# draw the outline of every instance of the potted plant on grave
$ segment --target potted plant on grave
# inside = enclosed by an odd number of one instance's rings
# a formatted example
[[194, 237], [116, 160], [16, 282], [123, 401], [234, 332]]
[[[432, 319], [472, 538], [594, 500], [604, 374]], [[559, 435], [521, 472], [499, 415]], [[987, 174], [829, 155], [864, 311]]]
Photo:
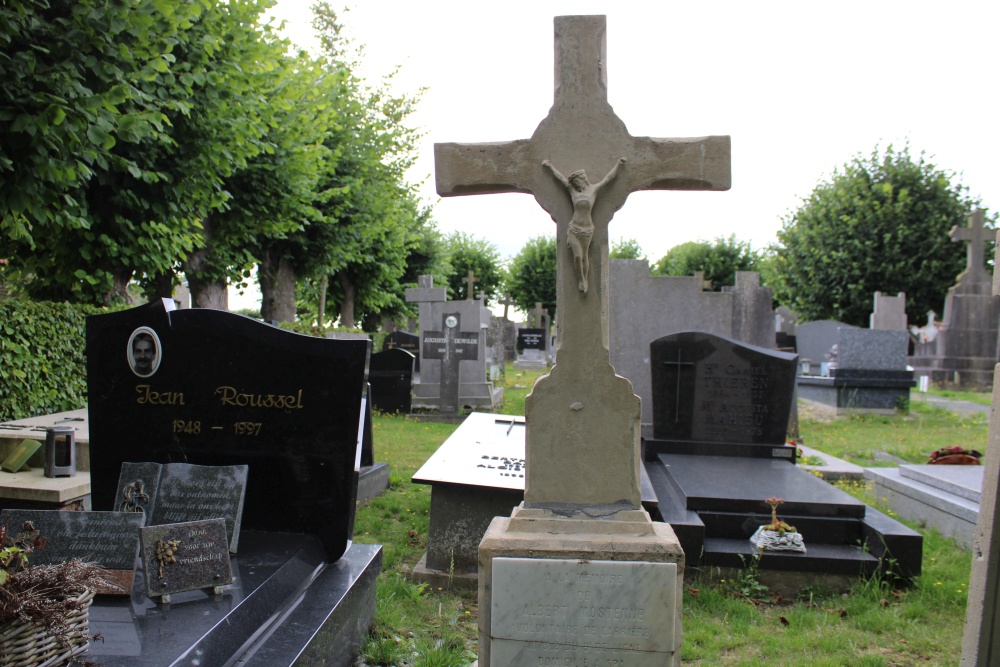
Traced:
[[929, 459], [928, 464], [944, 465], [981, 465], [981, 459], [982, 455], [978, 450], [967, 449], [960, 446], [948, 446], [939, 449], [931, 453]]
[[113, 583], [103, 577], [103, 570], [95, 564], [73, 559], [57, 565], [33, 565], [29, 562], [33, 551], [44, 547], [45, 541], [30, 522], [26, 522], [15, 535], [4, 525], [0, 525], [0, 666], [32, 667], [38, 665], [53, 667], [60, 665], [87, 651], [90, 639], [88, 629], [88, 611], [98, 585], [116, 587]]
[[771, 497], [763, 501], [771, 507], [771, 523], [760, 526], [749, 539], [759, 550], [768, 551], [787, 551], [806, 552], [802, 535], [794, 527], [779, 519], [776, 508], [785, 501], [781, 498]]

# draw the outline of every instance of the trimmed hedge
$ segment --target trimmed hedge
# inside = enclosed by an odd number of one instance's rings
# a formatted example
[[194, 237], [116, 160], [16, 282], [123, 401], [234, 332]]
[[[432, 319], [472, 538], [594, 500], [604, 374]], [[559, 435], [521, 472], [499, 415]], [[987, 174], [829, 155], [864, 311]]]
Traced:
[[34, 302], [17, 299], [0, 299], [0, 422], [87, 407], [86, 383], [85, 320], [87, 315], [109, 312], [107, 308], [67, 303]]

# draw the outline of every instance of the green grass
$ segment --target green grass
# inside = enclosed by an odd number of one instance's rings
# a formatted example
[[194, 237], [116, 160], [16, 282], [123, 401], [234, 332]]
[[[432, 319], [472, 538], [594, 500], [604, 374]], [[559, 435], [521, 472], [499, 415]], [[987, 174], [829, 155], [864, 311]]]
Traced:
[[992, 391], [964, 391], [949, 389], [930, 387], [928, 393], [932, 395], [939, 396], [955, 400], [968, 401], [983, 405], [991, 405], [992, 401]]
[[[895, 590], [878, 581], [858, 581], [847, 593], [815, 587], [794, 600], [773, 599], [744, 582], [712, 584], [693, 575], [684, 583], [682, 659], [685, 665], [851, 667], [958, 666], [971, 562], [970, 553], [932, 531], [920, 531], [925, 535], [923, 573], [910, 588]], [[430, 588], [410, 580], [409, 573], [426, 549], [431, 487], [411, 483], [412, 476], [457, 426], [376, 414], [374, 425], [376, 459], [392, 464], [392, 487], [356, 513], [355, 541], [384, 545], [384, 567], [378, 581], [375, 621], [362, 650], [368, 665], [404, 665], [416, 667], [467, 667], [477, 658], [477, 600], [474, 592]], [[878, 449], [913, 462], [923, 462], [930, 451], [946, 444], [962, 444], [985, 449], [987, 427], [985, 417], [958, 418], [946, 411], [915, 403], [909, 415], [840, 417], [832, 421], [801, 420], [800, 430], [807, 445], [863, 465], [874, 465], [873, 452]], [[523, 415], [524, 398], [539, 373], [518, 373], [508, 366], [503, 413]], [[882, 499], [874, 497], [865, 483], [841, 484], [846, 491], [887, 512]], [[739, 587], [755, 592], [756, 604], [733, 592]]]
[[828, 454], [865, 467], [894, 465], [876, 458], [876, 452], [883, 452], [913, 463], [927, 463], [930, 453], [945, 446], [960, 445], [968, 449], [986, 450], [988, 419], [985, 413], [962, 417], [948, 410], [912, 400], [909, 414], [893, 415], [854, 415], [827, 421], [803, 420], [800, 430], [804, 444]]

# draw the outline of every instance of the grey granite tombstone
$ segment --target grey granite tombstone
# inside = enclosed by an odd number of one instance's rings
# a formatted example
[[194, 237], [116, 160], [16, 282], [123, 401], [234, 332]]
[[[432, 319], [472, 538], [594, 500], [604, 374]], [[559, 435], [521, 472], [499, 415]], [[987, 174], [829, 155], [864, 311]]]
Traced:
[[423, 346], [421, 355], [425, 362], [425, 367], [430, 365], [426, 362], [437, 361], [440, 366], [440, 376], [438, 400], [439, 413], [443, 415], [457, 415], [461, 409], [459, 386], [459, 365], [461, 361], [476, 361], [482, 353], [480, 343], [481, 334], [480, 330], [468, 331], [461, 330], [461, 314], [457, 312], [442, 314], [442, 327], [440, 331], [425, 331], [422, 336]]
[[29, 557], [32, 565], [54, 565], [73, 559], [99, 564], [105, 571], [104, 577], [118, 587], [98, 588], [100, 594], [131, 595], [139, 546], [140, 531], [145, 521], [145, 515], [111, 512], [33, 510], [4, 509], [0, 514], [0, 523], [7, 526], [11, 535], [16, 535], [28, 520], [45, 542], [43, 547], [34, 550]]
[[248, 465], [220, 466], [206, 466], [181, 463], [145, 463], [123, 462], [115, 502], [116, 510], [124, 512], [141, 512], [145, 514], [147, 526], [220, 518], [224, 519], [230, 552], [237, 553], [248, 471]]
[[874, 413], [891, 414], [908, 408], [910, 390], [915, 384], [913, 371], [907, 369], [907, 353], [910, 334], [905, 330], [880, 330], [853, 328], [839, 328], [837, 362], [827, 377], [799, 376], [797, 385], [799, 397], [825, 406], [838, 414], [855, 413]]
[[796, 342], [799, 359], [803, 363], [808, 360], [810, 364], [810, 370], [809, 375], [821, 375], [823, 364], [830, 361], [829, 355], [838, 342], [841, 329], [854, 329], [858, 327], [834, 320], [820, 320], [798, 324], [796, 332]]
[[651, 380], [648, 351], [650, 342], [667, 335], [685, 330], [696, 330], [736, 339], [760, 347], [772, 348], [775, 344], [774, 321], [770, 289], [760, 287], [758, 275], [750, 272], [738, 272], [735, 289], [722, 292], [703, 292], [702, 280], [697, 277], [650, 276], [648, 260], [610, 260], [610, 338], [611, 362], [617, 373], [630, 380], [636, 393], [642, 399], [642, 424], [647, 425], [653, 422]]

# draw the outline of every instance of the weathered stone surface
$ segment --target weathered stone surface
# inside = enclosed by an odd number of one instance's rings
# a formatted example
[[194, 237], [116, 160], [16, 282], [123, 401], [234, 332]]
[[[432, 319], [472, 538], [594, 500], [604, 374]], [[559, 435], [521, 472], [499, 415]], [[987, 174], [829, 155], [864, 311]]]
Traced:
[[907, 330], [906, 300], [905, 293], [899, 292], [896, 296], [884, 295], [877, 291], [874, 296], [874, 310], [870, 317], [870, 330]]

